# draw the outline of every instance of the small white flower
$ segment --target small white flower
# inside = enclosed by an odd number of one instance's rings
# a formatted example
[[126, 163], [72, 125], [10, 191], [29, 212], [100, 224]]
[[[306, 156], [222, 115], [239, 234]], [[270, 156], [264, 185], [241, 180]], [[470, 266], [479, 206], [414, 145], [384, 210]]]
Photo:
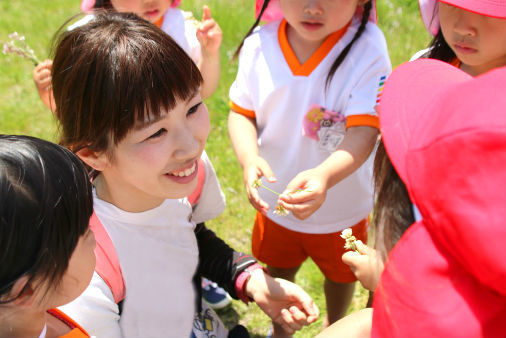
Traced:
[[344, 239], [346, 239], [350, 237], [351, 235], [352, 237], [352, 229], [350, 228], [346, 228], [348, 229], [344, 229], [341, 233], [341, 237]]
[[273, 213], [280, 216], [287, 216], [289, 213], [289, 211], [282, 206], [278, 204], [273, 212]]

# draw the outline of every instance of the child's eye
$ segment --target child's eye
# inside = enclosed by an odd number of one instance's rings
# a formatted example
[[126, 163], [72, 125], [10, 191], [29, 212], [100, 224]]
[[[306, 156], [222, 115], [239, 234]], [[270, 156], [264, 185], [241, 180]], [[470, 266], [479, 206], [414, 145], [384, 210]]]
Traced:
[[187, 115], [191, 115], [195, 113], [198, 109], [199, 107], [202, 103], [203, 102], [199, 102], [199, 103], [193, 106], [188, 110]]
[[159, 137], [165, 133], [166, 131], [166, 129], [162, 128], [155, 133], [148, 137], [148, 139], [154, 139]]

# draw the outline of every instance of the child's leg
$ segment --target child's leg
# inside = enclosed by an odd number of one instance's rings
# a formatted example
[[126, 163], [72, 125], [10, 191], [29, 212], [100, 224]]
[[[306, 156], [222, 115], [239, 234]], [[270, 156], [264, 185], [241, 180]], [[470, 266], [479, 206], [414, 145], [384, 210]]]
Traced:
[[[323, 327], [325, 328], [344, 316], [353, 296], [356, 278], [347, 265], [343, 263], [341, 257], [345, 250], [344, 248], [345, 240], [340, 237], [341, 232], [326, 234], [318, 234], [308, 235], [304, 243], [304, 249], [318, 266], [325, 277], [324, 288], [327, 306], [327, 312], [323, 322]], [[353, 235], [365, 243], [367, 242], [367, 230], [368, 224], [367, 220], [363, 220], [352, 227]]]
[[341, 318], [345, 316], [348, 307], [352, 299], [355, 286], [355, 282], [349, 283], [341, 283], [335, 282], [325, 277], [324, 285], [324, 289], [326, 300], [327, 312], [323, 321], [323, 328], [327, 327]]

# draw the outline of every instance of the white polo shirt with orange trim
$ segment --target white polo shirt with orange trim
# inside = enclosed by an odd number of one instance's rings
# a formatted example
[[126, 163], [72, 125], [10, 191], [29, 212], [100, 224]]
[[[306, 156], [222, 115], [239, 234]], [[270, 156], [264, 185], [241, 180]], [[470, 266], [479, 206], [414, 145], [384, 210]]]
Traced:
[[[335, 150], [347, 127], [364, 125], [379, 128], [379, 122], [374, 108], [380, 95], [386, 76], [392, 71], [385, 39], [379, 28], [374, 23], [368, 23], [362, 35], [355, 43], [337, 70], [327, 90], [325, 84], [330, 67], [341, 51], [352, 39], [360, 24], [359, 18], [354, 18], [347, 29], [332, 33], [304, 64], [300, 64], [289, 44], [286, 33], [286, 21], [277, 21], [262, 26], [246, 39], [240, 54], [238, 73], [229, 93], [231, 110], [255, 119], [257, 127], [259, 154], [270, 164], [278, 183], [266, 185], [280, 193], [299, 172], [316, 167]], [[263, 189], [259, 190], [260, 195], [270, 206], [268, 217], [277, 223], [291, 230], [308, 233], [327, 233], [336, 232], [355, 224], [369, 215], [373, 205], [372, 172], [372, 155], [356, 172], [328, 190], [326, 200], [319, 210], [304, 221], [296, 219], [293, 215], [279, 216], [272, 213], [277, 203], [277, 196]]]

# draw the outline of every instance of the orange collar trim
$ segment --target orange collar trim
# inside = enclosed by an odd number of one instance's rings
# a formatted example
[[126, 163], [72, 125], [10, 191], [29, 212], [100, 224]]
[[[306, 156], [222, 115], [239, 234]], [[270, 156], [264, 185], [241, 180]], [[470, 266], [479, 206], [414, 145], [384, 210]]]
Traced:
[[461, 61], [456, 57], [448, 63], [451, 63], [449, 64], [457, 68], [460, 68], [461, 64]]
[[161, 28], [163, 22], [164, 16], [160, 17], [156, 22], [153, 23], [159, 28]]
[[288, 41], [287, 34], [287, 23], [286, 19], [283, 19], [279, 26], [278, 33], [278, 39], [283, 55], [294, 76], [309, 76], [312, 72], [321, 62], [335, 45], [342, 37], [346, 32], [351, 22], [339, 30], [329, 35], [318, 48], [304, 64], [300, 64], [300, 63], [291, 46]]

